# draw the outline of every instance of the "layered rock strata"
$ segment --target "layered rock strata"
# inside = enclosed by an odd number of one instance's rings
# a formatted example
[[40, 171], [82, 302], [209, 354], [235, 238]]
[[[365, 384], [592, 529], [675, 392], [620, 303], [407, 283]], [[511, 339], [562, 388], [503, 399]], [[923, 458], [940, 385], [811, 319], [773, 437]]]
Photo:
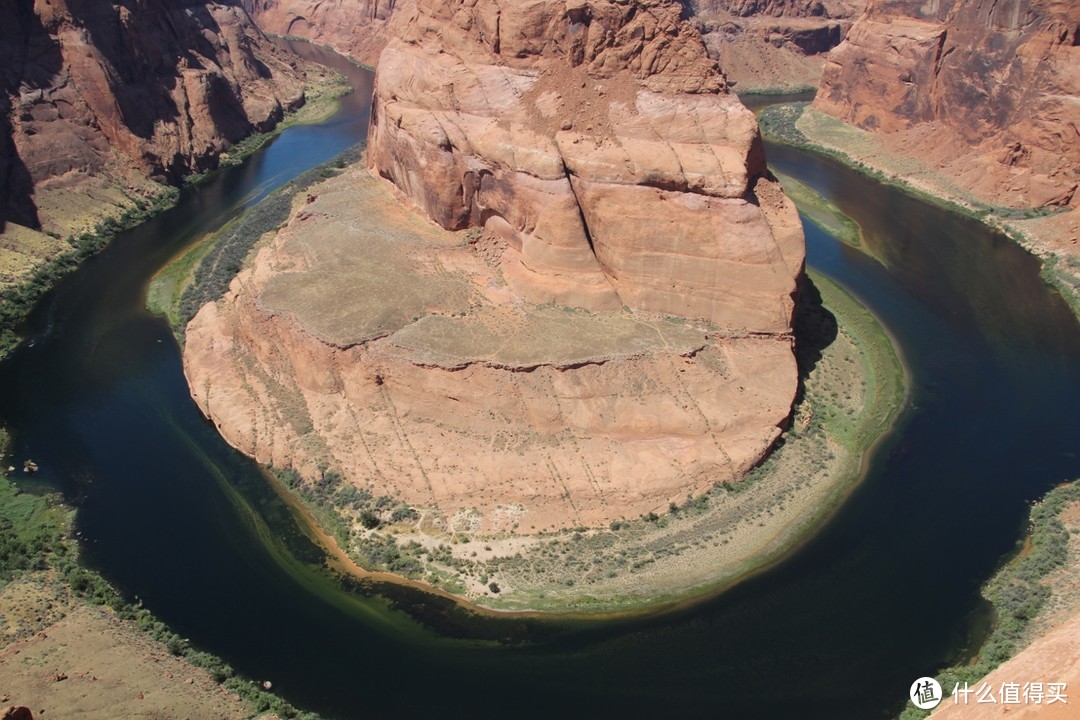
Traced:
[[[185, 365], [195, 399], [233, 445], [264, 462], [294, 469], [311, 482], [334, 470], [357, 487], [398, 498], [422, 510], [424, 528], [468, 527], [470, 532], [531, 532], [590, 525], [658, 510], [722, 481], [737, 481], [769, 451], [789, 416], [797, 381], [789, 327], [805, 254], [797, 212], [766, 172], [755, 119], [733, 96], [678, 6], [668, 2], [546, 1], [510, 4], [475, 2], [422, 2], [396, 10], [393, 38], [380, 59], [369, 140], [369, 165], [392, 186], [358, 168], [317, 188], [221, 301], [204, 307], [186, 330]], [[392, 199], [391, 190], [437, 222], [434, 226]]]
[[843, 121], [879, 134], [885, 142], [930, 162], [957, 183], [990, 204], [1022, 208], [1075, 206], [1080, 172], [1080, 5], [1066, 0], [950, 0], [928, 3], [911, 0], [873, 0], [862, 18], [852, 28], [845, 42], [830, 54], [814, 107]]
[[87, 178], [103, 178], [136, 194], [141, 177], [173, 183], [184, 175], [212, 168], [223, 150], [253, 131], [270, 129], [286, 111], [303, 101], [303, 72], [292, 58], [274, 48], [235, 2], [136, 0], [90, 3], [61, 0], [13, 0], [0, 9], [0, 74], [4, 91], [0, 98], [0, 197], [6, 198], [2, 216], [19, 224], [62, 232], [72, 229], [51, 217], [34, 196], [51, 187], [78, 189]]
[[369, 143], [369, 163], [445, 229], [480, 227], [507, 244], [500, 265], [512, 290], [530, 303], [556, 302], [600, 311], [628, 307], [708, 320], [724, 327], [763, 333], [787, 333], [804, 256], [801, 227], [775, 183], [766, 177], [764, 154], [755, 118], [726, 88], [723, 76], [708, 58], [698, 32], [680, 18], [680, 7], [670, 2], [564, 2], [552, 0], [503, 10], [497, 2], [420, 3], [396, 16], [395, 36], [382, 55], [377, 75]]
[[703, 0], [690, 3], [695, 13], [694, 22], [701, 31], [711, 55], [718, 59], [733, 86], [741, 92], [816, 87], [820, 79], [825, 54], [840, 43], [854, 20], [866, 6], [865, 0]]
[[297, 37], [332, 47], [339, 52], [350, 56], [369, 66], [374, 66], [389, 37], [387, 30], [388, 21], [401, 0], [243, 0], [244, 6], [264, 31], [290, 37]]

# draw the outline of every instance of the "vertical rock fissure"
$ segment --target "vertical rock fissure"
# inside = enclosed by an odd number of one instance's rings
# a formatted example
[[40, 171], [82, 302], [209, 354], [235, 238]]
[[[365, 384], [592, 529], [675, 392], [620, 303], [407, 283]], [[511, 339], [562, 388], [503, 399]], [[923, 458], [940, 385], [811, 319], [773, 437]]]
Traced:
[[[574, 198], [585, 236], [594, 258], [596, 257], [596, 251], [593, 238], [582, 206], [581, 199], [577, 196], [577, 191], [573, 183], [571, 171], [567, 168], [564, 161], [563, 165], [564, 175], [569, 185], [570, 190]], [[600, 258], [597, 258], [598, 263]]]
[[566, 165], [564, 160], [563, 165], [564, 176], [568, 183], [571, 193], [574, 198], [585, 237], [591, 252], [598, 265], [603, 276], [621, 303], [626, 305], [618, 290], [614, 285], [608, 269], [600, 260], [596, 252], [595, 242], [587, 220], [581, 200], [574, 185], [572, 177], [572, 173]]

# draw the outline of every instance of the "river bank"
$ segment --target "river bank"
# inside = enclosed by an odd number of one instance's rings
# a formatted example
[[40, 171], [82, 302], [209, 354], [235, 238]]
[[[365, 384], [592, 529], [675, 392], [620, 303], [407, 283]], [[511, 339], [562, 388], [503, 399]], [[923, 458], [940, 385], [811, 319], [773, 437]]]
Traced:
[[[577, 527], [558, 532], [479, 534], [475, 520], [466, 516], [441, 519], [431, 508], [415, 507], [344, 480], [328, 466], [319, 482], [304, 480], [280, 458], [275, 475], [285, 488], [303, 499], [314, 517], [359, 567], [404, 576], [491, 610], [526, 612], [618, 612], [667, 605], [724, 588], [780, 559], [823, 522], [862, 475], [867, 453], [891, 425], [904, 398], [903, 369], [884, 330], [861, 305], [824, 277], [816, 274], [806, 288], [806, 302], [797, 333], [803, 391], [794, 422], [769, 460], [743, 482], [718, 482], [707, 491], [658, 511], [614, 521], [606, 528]], [[278, 226], [257, 220], [265, 214], [257, 209], [230, 229], [178, 258], [160, 272], [147, 293], [153, 307], [180, 330], [204, 302], [212, 302], [229, 288], [230, 273], [209, 294], [197, 292], [213, 272], [194, 282], [200, 268], [225, 267], [216, 257], [249, 257], [242, 265], [251, 267], [250, 243]], [[302, 393], [279, 380], [268, 386], [267, 411], [300, 433], [297, 442], [308, 447], [316, 440]], [[349, 196], [362, 206], [359, 197], [377, 187], [368, 181], [350, 185]], [[270, 202], [287, 208], [297, 193], [291, 191]], [[182, 309], [181, 297], [194, 293], [201, 301]], [[369, 209], [364, 222], [376, 225], [384, 220]], [[305, 224], [307, 237], [318, 220], [316, 215]], [[323, 191], [316, 185], [307, 191], [309, 198]], [[273, 243], [271, 233], [257, 247]], [[239, 250], [224, 247], [242, 240]]]
[[1074, 209], [1016, 208], [995, 205], [974, 195], [921, 159], [905, 154], [902, 149], [892, 148], [877, 135], [846, 124], [814, 109], [807, 103], [800, 102], [773, 106], [761, 112], [759, 118], [763, 134], [772, 141], [829, 156], [877, 180], [900, 188], [916, 197], [949, 210], [978, 220], [1000, 231], [1043, 261], [1043, 278], [1060, 293], [1076, 315], [1080, 318], [1080, 212]]
[[[140, 605], [124, 599], [102, 576], [84, 566], [73, 533], [76, 512], [56, 494], [35, 482], [33, 492], [20, 491], [5, 472], [0, 471], [0, 688], [0, 705], [25, 704], [38, 714], [98, 718], [159, 713], [197, 717], [247, 718], [271, 711], [270, 717], [318, 717], [301, 713], [254, 681], [241, 678], [222, 659], [193, 647]], [[37, 302], [59, 279], [108, 246], [116, 236], [175, 206], [183, 190], [141, 179], [138, 192], [87, 193], [80, 203], [67, 203], [64, 220], [73, 230], [65, 241], [55, 232], [43, 233], [9, 223], [0, 239], [0, 359], [20, 343], [15, 330]], [[269, 132], [253, 134], [220, 156], [219, 170], [237, 165], [292, 126], [322, 123], [339, 111], [339, 98], [353, 89], [342, 73], [306, 60], [305, 104], [289, 113]], [[207, 183], [217, 170], [185, 179], [184, 189]], [[6, 457], [7, 435], [0, 427], [0, 447]]]
[[[1027, 702], [1027, 698], [1011, 707], [1010, 717], [1070, 717], [1068, 687], [1080, 681], [1080, 662], [1076, 650], [1080, 629], [1080, 594], [1076, 593], [1080, 576], [1080, 481], [1070, 481], [1052, 490], [1031, 508], [1027, 535], [1018, 544], [1018, 548], [985, 585], [981, 594], [995, 609], [994, 627], [972, 660], [945, 669], [935, 675], [947, 697], [932, 715], [934, 719], [998, 717], [1001, 711], [997, 706], [952, 700], [952, 691], [957, 684], [978, 689], [986, 682], [1000, 701], [1001, 686], [1011, 682], [1023, 687], [1033, 684], [1065, 683], [1067, 703]], [[901, 720], [915, 720], [932, 714], [909, 706], [901, 716]]]

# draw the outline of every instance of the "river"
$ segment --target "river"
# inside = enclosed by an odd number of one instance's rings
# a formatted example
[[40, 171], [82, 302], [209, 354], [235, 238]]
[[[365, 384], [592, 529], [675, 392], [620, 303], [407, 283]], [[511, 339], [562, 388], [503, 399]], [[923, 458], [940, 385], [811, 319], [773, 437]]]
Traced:
[[1021, 535], [1026, 505], [1062, 480], [1080, 476], [1080, 327], [1061, 300], [1042, 284], [1036, 260], [998, 234], [867, 179], [829, 160], [769, 146], [771, 164], [814, 187], [859, 222], [881, 263], [807, 226], [809, 264], [848, 288], [881, 318], [901, 345], [912, 375], [911, 406], [874, 458], [866, 479], [818, 534], [779, 565], [717, 597], [678, 611], [629, 621], [463, 620], [421, 592], [397, 589], [379, 596], [350, 591], [320, 568], [321, 552], [255, 466], [226, 445], [189, 399], [177, 347], [165, 323], [144, 311], [145, 287], [153, 273], [186, 245], [225, 222], [282, 182], [364, 138], [372, 76], [317, 47], [297, 45], [296, 50], [347, 72], [358, 88], [337, 116], [319, 125], [293, 127], [240, 167], [225, 170], [182, 198], [178, 206], [124, 235], [49, 292], [26, 323], [27, 340], [0, 368], [0, 420], [13, 431], [14, 464], [31, 457], [43, 467], [36, 484], [59, 487], [77, 507], [86, 561], [182, 634], [252, 678], [273, 680], [275, 690], [299, 706], [339, 718], [436, 714], [518, 717], [700, 715], [747, 718], [885, 718], [899, 712], [911, 682], [962, 655], [987, 617], [977, 589]]

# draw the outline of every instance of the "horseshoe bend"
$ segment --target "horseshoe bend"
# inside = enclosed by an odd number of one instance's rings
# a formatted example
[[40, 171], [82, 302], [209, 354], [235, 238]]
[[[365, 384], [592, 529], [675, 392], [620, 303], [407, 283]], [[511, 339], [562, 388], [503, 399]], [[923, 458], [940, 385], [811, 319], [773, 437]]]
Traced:
[[[862, 452], [822, 437], [772, 456], [770, 476], [746, 493], [733, 492], [772, 452], [785, 428], [812, 422], [794, 403], [800, 384], [793, 328], [804, 277], [804, 242], [797, 210], [768, 172], [755, 118], [728, 89], [698, 34], [669, 2], [536, 2], [505, 8], [479, 3], [418, 3], [396, 13], [377, 69], [366, 159], [295, 195], [287, 222], [260, 241], [222, 299], [204, 304], [185, 330], [184, 366], [195, 400], [233, 446], [276, 470], [278, 477], [343, 521], [337, 540], [364, 566], [416, 578], [496, 607], [545, 607], [582, 598], [653, 598], [716, 582], [783, 548], [836, 493], [835, 476], [854, 472]], [[670, 550], [640, 556], [645, 573], [627, 585], [625, 558], [584, 576], [570, 564], [539, 571], [534, 561], [562, 542], [640, 549], [661, 539]], [[835, 353], [859, 366], [860, 338], [842, 332]], [[875, 390], [864, 381], [850, 402], [855, 416]]]

